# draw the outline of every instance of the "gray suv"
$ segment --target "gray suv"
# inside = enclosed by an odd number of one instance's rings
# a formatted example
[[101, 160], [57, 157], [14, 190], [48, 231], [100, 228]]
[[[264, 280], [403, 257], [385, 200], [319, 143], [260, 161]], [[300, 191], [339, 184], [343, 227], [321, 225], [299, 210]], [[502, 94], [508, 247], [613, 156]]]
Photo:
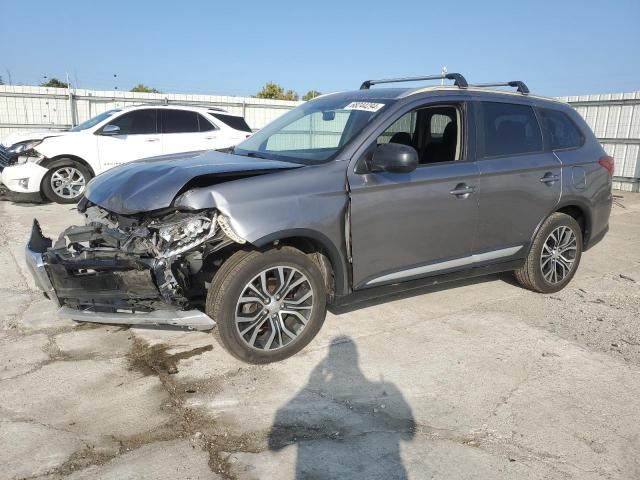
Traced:
[[[606, 234], [612, 201], [611, 182], [614, 165], [581, 117], [566, 104], [530, 95], [524, 83], [469, 85], [461, 74], [447, 74], [453, 85], [417, 88], [370, 88], [377, 83], [437, 79], [441, 76], [365, 81], [359, 90], [321, 96], [285, 114], [228, 152], [210, 151], [151, 158], [122, 165], [92, 179], [77, 209], [85, 216], [85, 225], [69, 227], [54, 242], [43, 236], [36, 220], [26, 253], [29, 266], [40, 288], [61, 307], [60, 314], [81, 321], [130, 324], [168, 324], [213, 331], [221, 344], [235, 357], [250, 363], [274, 362], [295, 354], [311, 341], [324, 321], [327, 304], [340, 305], [401, 290], [494, 272], [513, 271], [520, 285], [544, 294], [561, 290], [575, 275], [582, 253]], [[515, 87], [516, 91], [489, 88], [496, 86]]]

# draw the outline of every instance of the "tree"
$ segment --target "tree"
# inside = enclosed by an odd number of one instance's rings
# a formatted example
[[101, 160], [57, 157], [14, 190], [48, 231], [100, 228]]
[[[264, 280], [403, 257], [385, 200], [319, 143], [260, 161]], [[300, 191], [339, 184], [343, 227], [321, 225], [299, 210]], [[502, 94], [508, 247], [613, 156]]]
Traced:
[[283, 99], [284, 100], [296, 101], [299, 100], [299, 96], [298, 96], [297, 92], [296, 92], [292, 90], [287, 90]]
[[307, 101], [317, 97], [321, 95], [321, 92], [314, 90], [309, 90], [302, 98], [302, 100]]
[[130, 91], [132, 92], [153, 93], [161, 93], [160, 91], [154, 88], [145, 85], [141, 83], [132, 88]]
[[69, 88], [69, 84], [61, 81], [58, 79], [54, 77], [55, 78], [51, 78], [46, 82], [41, 84], [40, 86], [44, 87], [63, 88]]
[[257, 98], [269, 99], [286, 100], [290, 100], [295, 101], [299, 99], [298, 95], [294, 90], [289, 90], [285, 91], [283, 87], [273, 82], [267, 82], [263, 88], [254, 96]]
[[0, 85], [4, 85], [4, 82], [1, 75], [0, 77]]

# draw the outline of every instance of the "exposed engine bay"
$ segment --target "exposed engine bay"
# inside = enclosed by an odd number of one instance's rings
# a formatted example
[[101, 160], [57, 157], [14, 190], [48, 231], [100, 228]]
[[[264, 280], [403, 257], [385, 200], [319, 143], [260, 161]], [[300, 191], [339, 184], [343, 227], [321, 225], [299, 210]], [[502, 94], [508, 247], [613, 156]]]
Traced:
[[84, 206], [85, 225], [68, 227], [43, 255], [50, 278], [61, 306], [98, 312], [147, 312], [169, 306], [185, 309], [203, 303], [206, 293], [206, 286], [217, 266], [215, 253], [234, 243], [245, 243], [232, 229], [227, 218], [215, 210], [188, 213], [173, 211], [165, 214], [129, 216], [115, 214], [95, 205], [89, 204]]

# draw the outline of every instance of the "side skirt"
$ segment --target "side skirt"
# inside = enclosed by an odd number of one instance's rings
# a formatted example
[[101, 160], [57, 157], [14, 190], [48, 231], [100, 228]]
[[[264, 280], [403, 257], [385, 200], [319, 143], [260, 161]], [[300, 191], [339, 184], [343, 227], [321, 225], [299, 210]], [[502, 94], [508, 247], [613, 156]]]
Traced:
[[417, 279], [389, 285], [365, 288], [353, 292], [347, 295], [339, 296], [335, 296], [330, 299], [329, 303], [335, 306], [345, 306], [365, 301], [383, 296], [387, 296], [402, 292], [406, 292], [417, 289], [429, 286], [433, 286], [448, 282], [515, 270], [523, 266], [524, 259], [517, 260], [478, 267]]

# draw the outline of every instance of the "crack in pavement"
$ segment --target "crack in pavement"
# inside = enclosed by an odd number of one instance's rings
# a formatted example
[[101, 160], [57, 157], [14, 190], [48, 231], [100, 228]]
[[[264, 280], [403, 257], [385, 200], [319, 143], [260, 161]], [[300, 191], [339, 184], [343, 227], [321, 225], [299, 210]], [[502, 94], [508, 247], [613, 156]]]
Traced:
[[[129, 369], [147, 375], [157, 376], [163, 389], [169, 394], [170, 405], [166, 406], [171, 412], [169, 421], [154, 429], [126, 437], [111, 435], [107, 436], [118, 446], [116, 450], [97, 448], [81, 438], [85, 446], [71, 455], [63, 464], [47, 472], [48, 475], [66, 476], [74, 472], [93, 466], [100, 466], [122, 455], [133, 451], [143, 446], [174, 439], [191, 439], [192, 446], [196, 446], [208, 452], [210, 457], [210, 468], [218, 466], [217, 473], [223, 473], [223, 457], [217, 458], [217, 450], [210, 445], [206, 445], [206, 439], [196, 435], [198, 430], [189, 415], [188, 409], [182, 407], [184, 400], [182, 390], [172, 378], [179, 361], [202, 353], [212, 349], [210, 345], [171, 355], [166, 353], [167, 345], [148, 346], [144, 341], [134, 337], [129, 351], [125, 356], [129, 364]], [[56, 428], [28, 419], [19, 421], [37, 423], [48, 428]], [[78, 361], [78, 359], [70, 356], [66, 361]], [[68, 431], [76, 436], [77, 432]], [[58, 428], [61, 432], [67, 430]]]

